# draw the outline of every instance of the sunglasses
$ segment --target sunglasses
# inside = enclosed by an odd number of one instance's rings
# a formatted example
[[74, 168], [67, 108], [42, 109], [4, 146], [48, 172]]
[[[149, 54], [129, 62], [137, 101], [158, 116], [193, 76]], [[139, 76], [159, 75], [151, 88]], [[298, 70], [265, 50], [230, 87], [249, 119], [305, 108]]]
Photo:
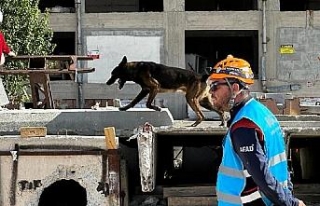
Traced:
[[210, 86], [210, 91], [214, 91], [213, 92], [217, 90], [220, 85], [228, 85], [226, 86], [230, 85], [226, 82], [213, 82]]

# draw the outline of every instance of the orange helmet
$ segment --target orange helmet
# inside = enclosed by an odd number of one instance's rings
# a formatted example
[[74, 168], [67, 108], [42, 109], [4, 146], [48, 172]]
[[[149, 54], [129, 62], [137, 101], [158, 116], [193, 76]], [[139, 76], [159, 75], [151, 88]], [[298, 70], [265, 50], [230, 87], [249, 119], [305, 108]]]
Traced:
[[253, 73], [250, 65], [246, 60], [238, 58], [234, 58], [232, 55], [228, 55], [226, 59], [222, 60], [215, 65], [213, 69], [213, 73], [211, 74], [209, 78], [210, 80], [215, 79], [230, 78], [234, 78], [239, 80], [247, 84], [253, 84], [254, 82], [254, 75]]

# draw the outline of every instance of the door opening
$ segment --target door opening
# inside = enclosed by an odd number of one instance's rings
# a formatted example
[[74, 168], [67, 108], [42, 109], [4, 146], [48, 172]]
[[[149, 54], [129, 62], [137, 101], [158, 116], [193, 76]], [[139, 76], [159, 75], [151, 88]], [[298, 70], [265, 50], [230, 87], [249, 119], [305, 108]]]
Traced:
[[87, 198], [86, 189], [82, 187], [79, 183], [73, 180], [61, 180], [55, 182], [48, 187], [44, 189], [44, 190], [40, 197], [39, 204], [38, 206], [56, 206], [60, 205], [69, 206], [86, 206], [87, 204]]

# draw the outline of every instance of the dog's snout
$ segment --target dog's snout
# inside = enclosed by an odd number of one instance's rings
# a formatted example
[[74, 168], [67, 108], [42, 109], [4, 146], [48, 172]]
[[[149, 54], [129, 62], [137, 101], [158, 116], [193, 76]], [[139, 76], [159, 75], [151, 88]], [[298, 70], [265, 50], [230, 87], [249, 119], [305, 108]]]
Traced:
[[116, 79], [111, 77], [109, 80], [107, 80], [106, 84], [109, 85], [113, 84], [116, 80]]

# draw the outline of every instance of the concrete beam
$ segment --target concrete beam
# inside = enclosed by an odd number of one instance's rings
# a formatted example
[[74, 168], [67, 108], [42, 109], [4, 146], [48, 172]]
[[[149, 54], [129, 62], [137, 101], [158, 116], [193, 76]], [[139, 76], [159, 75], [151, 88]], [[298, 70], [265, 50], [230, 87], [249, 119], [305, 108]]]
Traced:
[[109, 108], [101, 108], [97, 110], [87, 109], [71, 109], [61, 110], [55, 109], [39, 110], [35, 109], [27, 110], [11, 110], [1, 111], [0, 128], [0, 135], [8, 135], [19, 134], [19, 128], [24, 127], [47, 127], [47, 131], [48, 135], [94, 135], [104, 135], [104, 127], [116, 127], [116, 136], [129, 136], [134, 132], [132, 131], [147, 122], [153, 125], [154, 127], [169, 126], [173, 124], [173, 118], [169, 110], [165, 108], [158, 112], [150, 109], [142, 108], [132, 108], [125, 112], [124, 111], [120, 111], [115, 107], [111, 107]]

